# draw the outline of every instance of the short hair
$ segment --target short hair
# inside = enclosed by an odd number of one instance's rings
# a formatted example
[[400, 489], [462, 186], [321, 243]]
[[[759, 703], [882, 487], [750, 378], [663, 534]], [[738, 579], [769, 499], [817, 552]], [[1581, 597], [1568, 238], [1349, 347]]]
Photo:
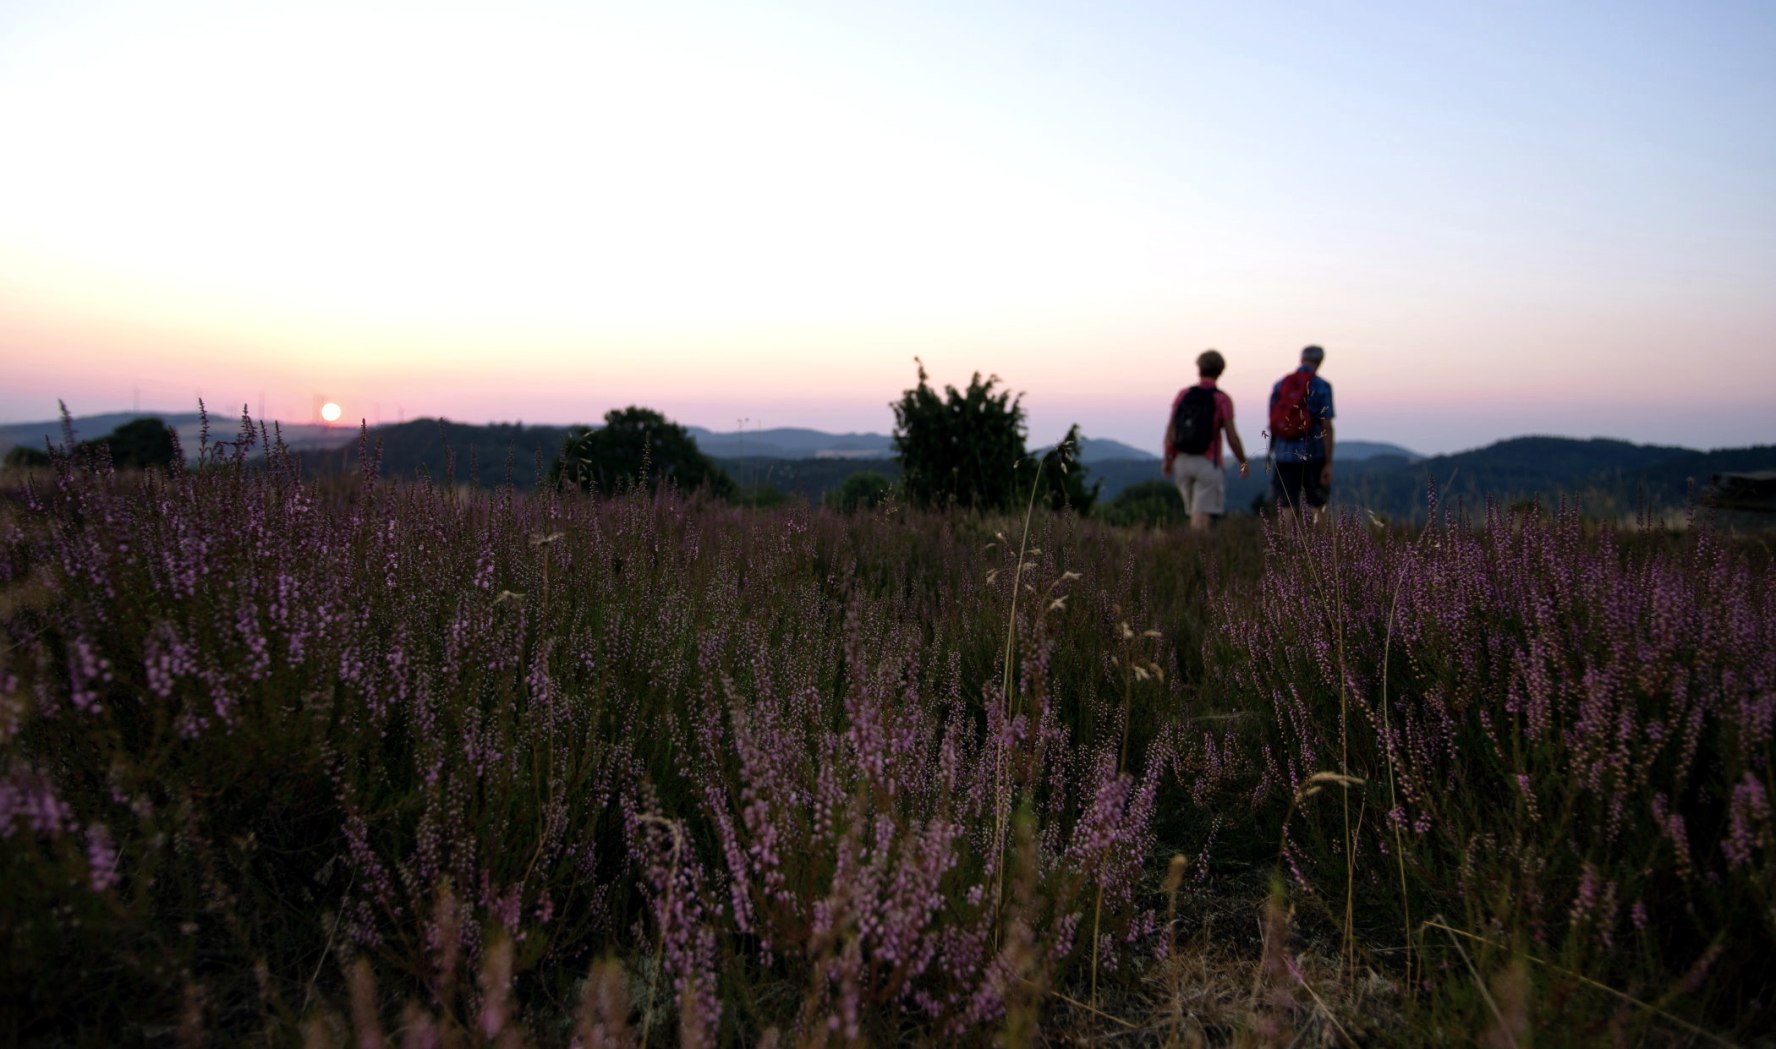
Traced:
[[1302, 361], [1306, 363], [1311, 363], [1316, 365], [1324, 361], [1325, 351], [1319, 345], [1308, 345], [1302, 350], [1301, 357]]
[[1225, 359], [1217, 350], [1211, 349], [1199, 355], [1196, 362], [1201, 376], [1209, 378], [1218, 378], [1223, 372], [1225, 368]]

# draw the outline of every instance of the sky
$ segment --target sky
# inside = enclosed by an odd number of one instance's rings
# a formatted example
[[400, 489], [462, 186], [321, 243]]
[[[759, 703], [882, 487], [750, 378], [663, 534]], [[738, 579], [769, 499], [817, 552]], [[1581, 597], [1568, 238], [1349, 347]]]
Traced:
[[351, 420], [590, 422], [631, 403], [718, 431], [785, 426], [886, 433], [920, 358], [938, 387], [994, 374], [1021, 396], [1034, 446], [1069, 426], [1157, 452], [1171, 398], [1213, 346], [1248, 444], [1259, 444], [1268, 389], [1310, 342], [1324, 346], [1342, 437], [1394, 442], [1433, 455], [1531, 432], [1722, 448], [1776, 440], [1776, 6], [1765, 0], [1682, 3], [1166, 2], [644, 3], [228, 3], [10, 0], [0, 6], [0, 422], [125, 410], [250, 409], [304, 423], [329, 399]]

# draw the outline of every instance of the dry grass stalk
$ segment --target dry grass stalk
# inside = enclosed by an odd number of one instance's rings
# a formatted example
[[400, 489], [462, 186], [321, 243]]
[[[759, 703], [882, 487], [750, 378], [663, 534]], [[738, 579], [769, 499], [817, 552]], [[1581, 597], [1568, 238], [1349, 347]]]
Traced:
[[1533, 991], [1527, 963], [1519, 956], [1492, 977], [1491, 998], [1496, 1007], [1495, 1022], [1481, 1036], [1479, 1044], [1485, 1049], [1527, 1049], [1531, 1044], [1530, 1015]]
[[514, 978], [514, 950], [510, 937], [501, 932], [493, 940], [484, 954], [480, 978], [482, 1001], [479, 1025], [482, 1036], [500, 1049], [516, 1049], [524, 1042], [512, 1013], [511, 990]]
[[[1572, 979], [1592, 989], [1597, 990], [1658, 1017], [1684, 1030], [1689, 1036], [1729, 1049], [1735, 1049], [1735, 1044], [1676, 1016], [1654, 1004], [1643, 1001], [1575, 971], [1526, 953], [1521, 958]], [[1429, 920], [1420, 928], [1435, 928], [1443, 931], [1453, 939], [1458, 936], [1475, 942], [1502, 949], [1498, 943], [1485, 937], [1451, 927], [1439, 921]], [[1482, 994], [1488, 993], [1482, 988]]]
[[626, 975], [620, 963], [613, 960], [602, 960], [592, 966], [582, 991], [577, 1017], [577, 1042], [584, 1049], [627, 1049], [638, 1044], [628, 1025], [629, 997]]
[[349, 998], [352, 1024], [359, 1049], [385, 1049], [387, 1042], [381, 1026], [374, 977], [367, 959], [360, 957], [354, 962], [350, 977]]
[[1298, 982], [1293, 975], [1288, 949], [1290, 934], [1290, 914], [1284, 903], [1281, 887], [1274, 886], [1264, 905], [1261, 921], [1262, 951], [1259, 964], [1255, 970], [1250, 999], [1250, 1022], [1248, 1030], [1255, 1046], [1279, 1048], [1292, 1045], [1295, 1039], [1294, 1016], [1298, 1009], [1293, 990]]

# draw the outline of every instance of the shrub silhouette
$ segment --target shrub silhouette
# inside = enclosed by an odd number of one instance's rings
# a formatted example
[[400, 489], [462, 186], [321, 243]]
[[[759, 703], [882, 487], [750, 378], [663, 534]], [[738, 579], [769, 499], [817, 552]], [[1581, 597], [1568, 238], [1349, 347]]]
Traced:
[[[173, 433], [164, 421], [155, 417], [142, 417], [120, 425], [106, 436], [82, 442], [72, 448], [75, 452], [88, 456], [104, 451], [114, 467], [123, 468], [169, 467], [173, 464], [178, 454]], [[39, 467], [51, 465], [52, 457], [44, 451], [21, 445], [7, 451], [3, 464], [8, 467]]]
[[1082, 515], [1090, 512], [1097, 498], [1102, 481], [1094, 483], [1088, 488], [1085, 483], [1086, 468], [1077, 460], [1081, 437], [1078, 425], [1074, 423], [1059, 443], [1042, 456], [1039, 472], [1033, 460], [1020, 460], [1018, 472], [1018, 491], [1027, 491], [1030, 484], [1039, 484], [1038, 499], [1052, 510], [1070, 509]]
[[[930, 386], [923, 363], [916, 358], [919, 383], [892, 405], [896, 419], [894, 445], [902, 470], [902, 487], [910, 503], [926, 507], [953, 506], [966, 509], [1001, 510], [1017, 505], [1035, 476], [1036, 462], [1026, 462], [1025, 428], [1020, 396], [995, 389], [1002, 381], [997, 375], [984, 379], [976, 371], [965, 393], [947, 385], [942, 396]], [[1060, 446], [1046, 457], [1041, 468], [1044, 504], [1054, 507], [1070, 506], [1083, 513], [1095, 498], [1096, 489], [1085, 490], [1083, 471], [1064, 449], [1077, 447], [1078, 431], [1075, 425]]]
[[117, 467], [166, 467], [172, 465], [177, 454], [172, 431], [162, 419], [145, 416], [120, 425], [108, 435], [88, 444], [102, 444], [108, 448], [112, 464]]
[[627, 486], [641, 486], [653, 492], [665, 481], [686, 492], [705, 490], [718, 497], [729, 498], [736, 492], [733, 481], [700, 450], [684, 428], [650, 409], [633, 406], [606, 413], [604, 427], [573, 431], [565, 440], [561, 455], [550, 471], [550, 481], [557, 487], [573, 486], [585, 490], [614, 491]]

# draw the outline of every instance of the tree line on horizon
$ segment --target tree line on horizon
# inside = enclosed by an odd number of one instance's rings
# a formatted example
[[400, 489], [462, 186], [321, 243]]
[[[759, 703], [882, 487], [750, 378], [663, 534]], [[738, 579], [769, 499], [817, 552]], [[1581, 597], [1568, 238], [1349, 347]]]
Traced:
[[[613, 491], [667, 485], [746, 506], [767, 507], [800, 498], [846, 512], [878, 506], [891, 497], [913, 507], [1000, 511], [1034, 502], [1119, 524], [1165, 526], [1183, 521], [1182, 501], [1152, 460], [1080, 463], [1078, 424], [1054, 447], [1036, 455], [1029, 450], [1022, 398], [1003, 388], [1000, 377], [974, 374], [966, 388], [934, 387], [921, 361], [916, 384], [890, 405], [895, 413], [892, 460], [718, 460], [704, 453], [686, 428], [650, 408], [633, 406], [608, 412], [602, 426], [469, 425], [429, 419], [380, 429], [375, 436], [381, 462], [391, 476], [431, 476], [448, 484]], [[1402, 521], [1423, 521], [1433, 500], [1464, 511], [1576, 501], [1594, 516], [1619, 518], [1693, 507], [1711, 474], [1776, 469], [1776, 445], [1702, 452], [1603, 439], [1511, 438], [1480, 450], [1413, 461], [1393, 456], [1345, 460], [1336, 499]], [[84, 454], [102, 453], [119, 468], [165, 467], [179, 454], [173, 432], [161, 418], [143, 417], [127, 421], [105, 436], [71, 446]], [[1228, 505], [1231, 512], [1267, 512], [1268, 479], [1258, 470], [1250, 480], [1230, 480]], [[341, 471], [353, 453], [350, 448], [294, 453], [317, 475]], [[5, 454], [6, 467], [41, 467], [51, 464], [49, 451], [19, 446]], [[502, 450], [495, 461], [477, 457], [488, 446]]]
[[[1017, 503], [1020, 492], [1047, 507], [1088, 513], [1097, 499], [1099, 486], [1085, 484], [1086, 469], [1078, 462], [1079, 429], [1076, 423], [1058, 445], [1039, 456], [1030, 453], [1022, 397], [1000, 388], [1002, 379], [974, 374], [965, 391], [946, 385], [941, 393], [932, 386], [922, 362], [918, 362], [918, 383], [892, 405], [896, 420], [894, 442], [898, 479], [878, 470], [859, 470], [842, 479], [825, 501], [842, 511], [878, 505], [893, 493], [914, 507], [1004, 511]], [[632, 406], [607, 412], [602, 427], [569, 427], [545, 462], [542, 446], [532, 446], [535, 481], [553, 488], [605, 492], [670, 485], [682, 491], [754, 505], [784, 502], [789, 496], [761, 483], [744, 489], [714, 460], [702, 452], [684, 427], [651, 408]], [[143, 417], [124, 424], [107, 436], [75, 445], [73, 451], [104, 451], [114, 466], [132, 468], [171, 466], [178, 452], [173, 430], [160, 418]], [[441, 419], [438, 424], [445, 443], [445, 482], [454, 483], [460, 468], [474, 484], [488, 468], [498, 470], [505, 483], [515, 483], [520, 468], [509, 453], [502, 464], [480, 464], [471, 443], [468, 462], [458, 463]], [[8, 452], [6, 466], [49, 466], [51, 453], [20, 447]], [[523, 436], [523, 426], [493, 427], [512, 449]]]
[[[1002, 512], [1015, 506], [1021, 495], [1050, 508], [1089, 513], [1098, 495], [1098, 485], [1086, 486], [1085, 469], [1077, 460], [1079, 429], [1076, 423], [1056, 447], [1037, 457], [1029, 451], [1022, 399], [1001, 388], [1002, 379], [974, 374], [965, 391], [947, 384], [940, 394], [919, 361], [917, 384], [892, 405], [896, 420], [893, 438], [899, 481], [877, 471], [861, 470], [844, 479], [827, 501], [842, 511], [877, 505], [892, 491], [912, 506]], [[603, 427], [572, 430], [546, 476], [551, 487], [607, 492], [638, 485], [654, 489], [663, 483], [729, 500], [769, 500], [757, 487], [745, 493], [715, 461], [700, 451], [686, 429], [650, 409], [632, 406], [607, 413]]]
[[[103, 453], [114, 466], [122, 468], [164, 468], [173, 464], [178, 456], [178, 445], [172, 430], [160, 418], [142, 417], [121, 424], [106, 436], [75, 443], [70, 451], [87, 454]], [[4, 457], [4, 466], [17, 468], [46, 467], [52, 464], [51, 452], [20, 445], [9, 450]]]

